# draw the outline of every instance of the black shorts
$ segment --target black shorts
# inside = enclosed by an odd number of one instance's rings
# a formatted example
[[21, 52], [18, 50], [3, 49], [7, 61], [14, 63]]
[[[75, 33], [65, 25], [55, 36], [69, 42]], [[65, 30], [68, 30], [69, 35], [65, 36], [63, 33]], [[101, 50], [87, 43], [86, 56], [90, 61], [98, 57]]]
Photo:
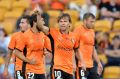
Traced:
[[45, 74], [37, 74], [30, 72], [28, 73], [27, 74], [27, 78], [25, 79], [46, 79], [45, 76]]
[[96, 69], [94, 68], [87, 68], [86, 71], [85, 71], [80, 68], [77, 69], [76, 79], [100, 79], [100, 77], [97, 73]]
[[21, 70], [16, 70], [15, 73], [15, 79], [24, 79], [25, 74], [23, 74]]
[[51, 76], [51, 79], [73, 79], [73, 75], [65, 72], [62, 70], [58, 69], [54, 69], [53, 72], [54, 75]]

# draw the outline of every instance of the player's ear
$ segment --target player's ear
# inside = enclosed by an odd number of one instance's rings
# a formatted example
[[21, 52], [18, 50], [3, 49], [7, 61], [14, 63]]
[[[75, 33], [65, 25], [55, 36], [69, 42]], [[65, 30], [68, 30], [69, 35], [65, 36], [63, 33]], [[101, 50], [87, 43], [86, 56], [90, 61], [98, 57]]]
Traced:
[[37, 23], [37, 22], [33, 22], [33, 23], [36, 27]]
[[31, 26], [29, 23], [28, 25], [29, 29]]
[[70, 23], [69, 26], [70, 27], [73, 25]]
[[86, 21], [88, 20], [83, 20], [84, 23], [88, 22]]

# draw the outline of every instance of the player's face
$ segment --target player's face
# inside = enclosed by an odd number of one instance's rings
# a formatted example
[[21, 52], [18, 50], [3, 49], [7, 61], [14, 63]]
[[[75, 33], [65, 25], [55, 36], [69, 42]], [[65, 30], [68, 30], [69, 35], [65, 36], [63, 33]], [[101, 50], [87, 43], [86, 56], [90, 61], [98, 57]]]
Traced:
[[28, 24], [27, 19], [21, 19], [20, 24], [21, 31], [26, 31], [29, 27], [29, 22]]
[[41, 30], [41, 26], [45, 24], [44, 19], [40, 16], [42, 15], [38, 15], [37, 18], [38, 22], [42, 25], [40, 26], [37, 25], [38, 30]]
[[58, 25], [59, 23], [60, 30], [66, 30], [70, 28], [70, 23], [68, 17], [63, 17], [63, 18], [59, 20]]
[[117, 38], [115, 38], [112, 42], [114, 46], [118, 46], [118, 48], [120, 44], [120, 40]]
[[117, 0], [109, 0], [112, 2], [117, 2]]
[[90, 17], [84, 21], [85, 24], [88, 29], [93, 29], [94, 28], [95, 20], [94, 18]]

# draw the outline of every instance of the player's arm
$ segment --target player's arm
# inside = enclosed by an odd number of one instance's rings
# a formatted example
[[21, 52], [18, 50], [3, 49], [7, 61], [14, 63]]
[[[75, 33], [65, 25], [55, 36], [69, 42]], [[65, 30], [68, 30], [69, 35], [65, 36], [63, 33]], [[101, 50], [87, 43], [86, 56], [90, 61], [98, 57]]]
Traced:
[[81, 53], [79, 53], [79, 49], [77, 48], [78, 49], [74, 49], [75, 53], [75, 55], [79, 61], [83, 61], [83, 59]]
[[45, 39], [44, 46], [49, 53], [53, 52], [52, 51], [50, 38], [47, 38], [49, 37], [45, 35], [44, 39], [44, 41]]
[[40, 20], [39, 22], [37, 21], [38, 26], [41, 26], [41, 31], [47, 35], [49, 34], [49, 29], [50, 31], [49, 27], [45, 26], [42, 26]]
[[97, 70], [99, 75], [101, 75], [101, 74], [103, 70], [103, 68], [99, 58], [97, 54], [97, 52], [94, 46], [93, 58], [97, 63], [98, 65], [98, 69]]
[[101, 63], [99, 58], [97, 54], [97, 52], [94, 46], [93, 58], [98, 64]]
[[16, 43], [15, 35], [13, 34], [10, 40], [8, 47], [8, 52], [5, 59], [5, 65], [4, 72], [4, 76], [7, 76], [8, 72], [8, 68], [10, 61], [10, 60], [12, 56], [12, 54], [14, 50]]
[[93, 58], [97, 63], [100, 63], [100, 61], [98, 57], [97, 52], [94, 46]]
[[76, 33], [75, 36], [76, 39], [74, 47], [75, 55], [79, 62], [80, 60], [83, 71], [84, 70], [86, 70], [86, 66], [84, 61], [82, 55], [81, 51], [79, 51], [81, 41], [80, 43], [80, 36], [78, 32], [78, 30], [76, 30], [75, 33]]
[[[47, 36], [49, 33], [49, 27], [43, 25], [43, 19], [41, 19], [42, 17], [37, 17], [37, 24], [40, 28], [41, 26], [41, 31], [43, 31]], [[36, 6], [33, 11], [32, 13], [34, 13], [38, 15], [39, 16], [40, 16], [41, 12], [40, 8], [37, 6]]]
[[47, 58], [51, 61], [52, 59], [52, 52], [51, 43], [50, 39], [46, 36], [43, 38], [45, 39], [44, 46], [45, 47], [44, 50], [44, 54], [46, 57]]
[[45, 48], [44, 50], [44, 54], [46, 59], [49, 59], [49, 63], [51, 63], [52, 59], [52, 55], [51, 51], [50, 51]]
[[77, 59], [81, 62], [82, 69], [86, 70], [86, 66], [82, 56], [82, 54], [79, 50], [79, 48], [74, 49], [75, 51], [75, 55]]
[[51, 57], [50, 60], [52, 59], [52, 52], [49, 50], [45, 48], [44, 49], [44, 54], [46, 57], [47, 58]]
[[4, 76], [7, 76], [8, 74], [8, 68], [12, 54], [13, 50], [8, 49], [8, 53], [5, 59], [5, 65], [4, 72]]
[[21, 60], [30, 64], [34, 64], [34, 61], [31, 59], [29, 59], [22, 54], [26, 52], [23, 52], [23, 51], [27, 44], [28, 40], [26, 36], [28, 35], [23, 34], [25, 35], [21, 36], [21, 39], [20, 37], [17, 43], [13, 53], [14, 53], [15, 56]]
[[30, 64], [35, 64], [35, 60], [29, 59], [25, 57], [22, 53], [23, 52], [17, 49], [14, 50], [14, 55], [20, 59], [21, 60]]
[[73, 57], [73, 67], [74, 73], [76, 70], [77, 65], [76, 62], [76, 57], [74, 52]]

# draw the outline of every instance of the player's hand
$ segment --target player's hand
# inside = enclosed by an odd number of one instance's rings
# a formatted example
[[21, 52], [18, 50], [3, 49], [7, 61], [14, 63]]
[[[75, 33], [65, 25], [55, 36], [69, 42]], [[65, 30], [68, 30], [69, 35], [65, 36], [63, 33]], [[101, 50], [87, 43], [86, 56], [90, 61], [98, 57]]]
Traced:
[[29, 64], [34, 65], [38, 64], [37, 63], [36, 59], [34, 57], [32, 60], [31, 58]]
[[100, 75], [101, 75], [103, 70], [103, 67], [101, 63], [102, 62], [98, 63], [97, 73]]
[[5, 69], [3, 73], [4, 78], [8, 78], [7, 77], [9, 74], [8, 69]]
[[76, 64], [73, 64], [73, 70], [75, 73], [77, 66], [76, 68]]
[[84, 62], [81, 62], [81, 67], [85, 72], [86, 70], [86, 66]]
[[40, 9], [39, 5], [36, 5], [33, 11], [33, 13], [37, 12], [41, 13], [41, 9]]

